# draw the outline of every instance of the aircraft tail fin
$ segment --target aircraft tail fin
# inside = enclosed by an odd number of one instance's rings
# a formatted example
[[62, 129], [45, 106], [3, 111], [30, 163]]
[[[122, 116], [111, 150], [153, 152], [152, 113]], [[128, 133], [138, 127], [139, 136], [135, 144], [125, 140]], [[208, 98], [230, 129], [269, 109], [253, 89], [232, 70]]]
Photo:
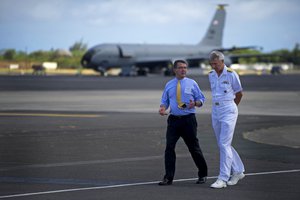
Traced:
[[207, 46], [222, 47], [223, 31], [225, 23], [226, 12], [225, 9], [226, 4], [219, 4], [216, 12], [210, 24], [209, 28], [208, 28], [204, 37], [199, 44], [200, 45]]

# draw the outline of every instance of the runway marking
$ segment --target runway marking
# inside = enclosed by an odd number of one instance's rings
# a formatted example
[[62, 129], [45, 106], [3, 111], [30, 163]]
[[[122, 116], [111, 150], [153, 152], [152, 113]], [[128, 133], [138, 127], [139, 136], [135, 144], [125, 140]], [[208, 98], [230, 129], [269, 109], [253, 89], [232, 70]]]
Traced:
[[[103, 186], [91, 187], [80, 188], [76, 188], [60, 190], [56, 190], [40, 192], [17, 194], [10, 195], [0, 196], [0, 199], [11, 198], [19, 197], [32, 196], [48, 194], [53, 194], [70, 192], [83, 191], [92, 190], [96, 190], [114, 188], [128, 187], [135, 186], [147, 185], [156, 184], [159, 182], [157, 181], [150, 181], [148, 182], [133, 183], [125, 184], [120, 184]], [[275, 171], [265, 172], [247, 173], [244, 175], [248, 176], [266, 175], [273, 174], [292, 173], [300, 172], [300, 169], [296, 169], [292, 170], [287, 170]], [[185, 179], [179, 179], [172, 181], [175, 182], [183, 182], [188, 181], [197, 180], [197, 178], [189, 178]], [[208, 177], [208, 179], [218, 178], [216, 177], [218, 176], [211, 176], [213, 177]]]
[[[40, 164], [24, 165], [20, 166], [8, 167], [4, 168], [0, 168], [0, 172], [3, 171], [10, 171], [23, 169], [36, 168], [40, 168], [57, 167], [61, 167], [76, 166], [81, 165], [100, 164], [108, 164], [124, 162], [144, 161], [153, 160], [162, 159], [164, 155], [159, 155], [155, 156], [137, 157], [124, 158], [120, 158], [101, 160], [96, 160], [82, 161], [68, 162], [58, 163]], [[177, 158], [182, 158], [189, 157], [189, 154], [177, 154]]]
[[[58, 163], [40, 164], [25, 165], [12, 167], [0, 168], [0, 172], [3, 171], [8, 171], [24, 169], [33, 168], [39, 168], [58, 167], [76, 166], [81, 165], [100, 164], [109, 164], [123, 162], [145, 161], [149, 160], [153, 160], [162, 159], [163, 157], [163, 155], [159, 155], [155, 156], [140, 157], [124, 158], [120, 158], [101, 160], [79, 161], [71, 162]], [[190, 155], [188, 154], [178, 154], [177, 157], [180, 158], [188, 157]]]
[[0, 116], [25, 116], [36, 117], [34, 116], [41, 117], [67, 117], [84, 118], [94, 118], [101, 117], [104, 115], [87, 114], [67, 114], [51, 113], [0, 113]]

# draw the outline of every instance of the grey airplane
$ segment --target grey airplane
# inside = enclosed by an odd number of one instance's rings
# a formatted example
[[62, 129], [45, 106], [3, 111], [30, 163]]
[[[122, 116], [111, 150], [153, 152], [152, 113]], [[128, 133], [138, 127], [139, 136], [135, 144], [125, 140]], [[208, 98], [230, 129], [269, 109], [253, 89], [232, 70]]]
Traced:
[[[171, 67], [174, 60], [179, 59], [184, 59], [189, 62], [190, 66], [199, 66], [200, 63], [207, 59], [208, 54], [213, 50], [227, 50], [222, 47], [222, 42], [226, 13], [225, 8], [226, 4], [220, 4], [217, 8], [216, 12], [202, 40], [197, 45], [185, 45], [181, 44], [177, 45], [155, 44], [109, 44], [103, 44], [97, 45], [89, 49], [82, 58], [81, 63], [84, 68], [91, 68], [99, 72], [103, 75], [105, 75], [107, 71], [112, 68], [122, 68], [122, 75], [127, 75], [134, 74], [133, 71], [138, 75], [145, 75], [149, 72], [161, 72], [167, 75], [172, 73]], [[230, 66], [231, 62], [230, 57], [226, 57], [225, 63]]]

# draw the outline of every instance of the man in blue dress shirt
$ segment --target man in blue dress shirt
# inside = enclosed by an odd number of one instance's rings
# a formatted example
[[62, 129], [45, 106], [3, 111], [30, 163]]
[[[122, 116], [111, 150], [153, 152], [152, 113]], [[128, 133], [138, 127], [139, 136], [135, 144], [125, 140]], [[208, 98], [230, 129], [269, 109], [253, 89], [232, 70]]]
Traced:
[[186, 77], [188, 63], [183, 60], [175, 60], [173, 68], [174, 68], [175, 78], [169, 81], [166, 85], [162, 95], [161, 104], [159, 110], [159, 114], [163, 116], [167, 114], [166, 110], [170, 107], [166, 137], [165, 162], [165, 175], [159, 185], [172, 185], [175, 172], [175, 165], [176, 159], [175, 146], [180, 137], [182, 137], [189, 150], [190, 153], [198, 169], [198, 177], [197, 184], [201, 184], [206, 182], [207, 172], [207, 165], [199, 145], [197, 134], [197, 123], [195, 115], [196, 107], [201, 107], [205, 100], [205, 98], [198, 85], [194, 80]]

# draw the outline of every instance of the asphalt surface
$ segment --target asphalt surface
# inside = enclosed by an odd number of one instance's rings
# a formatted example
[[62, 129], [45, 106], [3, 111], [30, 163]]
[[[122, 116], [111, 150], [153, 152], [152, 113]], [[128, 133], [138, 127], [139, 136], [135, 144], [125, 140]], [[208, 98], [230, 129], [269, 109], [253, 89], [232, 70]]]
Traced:
[[[165, 83], [173, 77], [164, 77], [157, 75], [148, 77], [109, 77], [87, 76], [10, 76], [0, 76], [0, 91], [46, 91], [44, 90], [51, 91], [61, 90], [65, 91], [80, 90], [126, 90], [130, 89], [143, 90], [152, 90], [154, 89], [161, 90]], [[257, 75], [242, 76], [240, 77], [243, 84], [244, 90], [249, 91], [299, 91], [299, 74], [294, 75], [291, 74], [287, 75], [279, 75], [273, 76], [269, 75], [255, 76]], [[190, 76], [198, 82], [202, 90], [210, 90], [209, 85], [208, 78], [205, 74], [201, 76]]]
[[[209, 171], [207, 183], [202, 185], [194, 184], [197, 177], [196, 168], [184, 144], [181, 139], [176, 148], [177, 160], [175, 181], [172, 186], [161, 187], [157, 185], [164, 173], [163, 156], [165, 145], [166, 117], [162, 117], [157, 114], [160, 94], [164, 85], [170, 78], [157, 76], [132, 78], [126, 77], [56, 77], [10, 76], [0, 77], [0, 199], [53, 199], [57, 200], [78, 199], [178, 199], [299, 199], [300, 170], [299, 125], [300, 113], [298, 109], [300, 89], [299, 75], [283, 75], [281, 76], [245, 76], [241, 77], [246, 94], [240, 106], [240, 113], [233, 143], [245, 164], [246, 177], [236, 185], [219, 190], [208, 187], [217, 178], [219, 162], [218, 150], [211, 126], [208, 84], [205, 76], [195, 78], [207, 95], [208, 100], [203, 109], [197, 111], [198, 135], [201, 147], [208, 164]], [[268, 144], [268, 138], [273, 138]]]

